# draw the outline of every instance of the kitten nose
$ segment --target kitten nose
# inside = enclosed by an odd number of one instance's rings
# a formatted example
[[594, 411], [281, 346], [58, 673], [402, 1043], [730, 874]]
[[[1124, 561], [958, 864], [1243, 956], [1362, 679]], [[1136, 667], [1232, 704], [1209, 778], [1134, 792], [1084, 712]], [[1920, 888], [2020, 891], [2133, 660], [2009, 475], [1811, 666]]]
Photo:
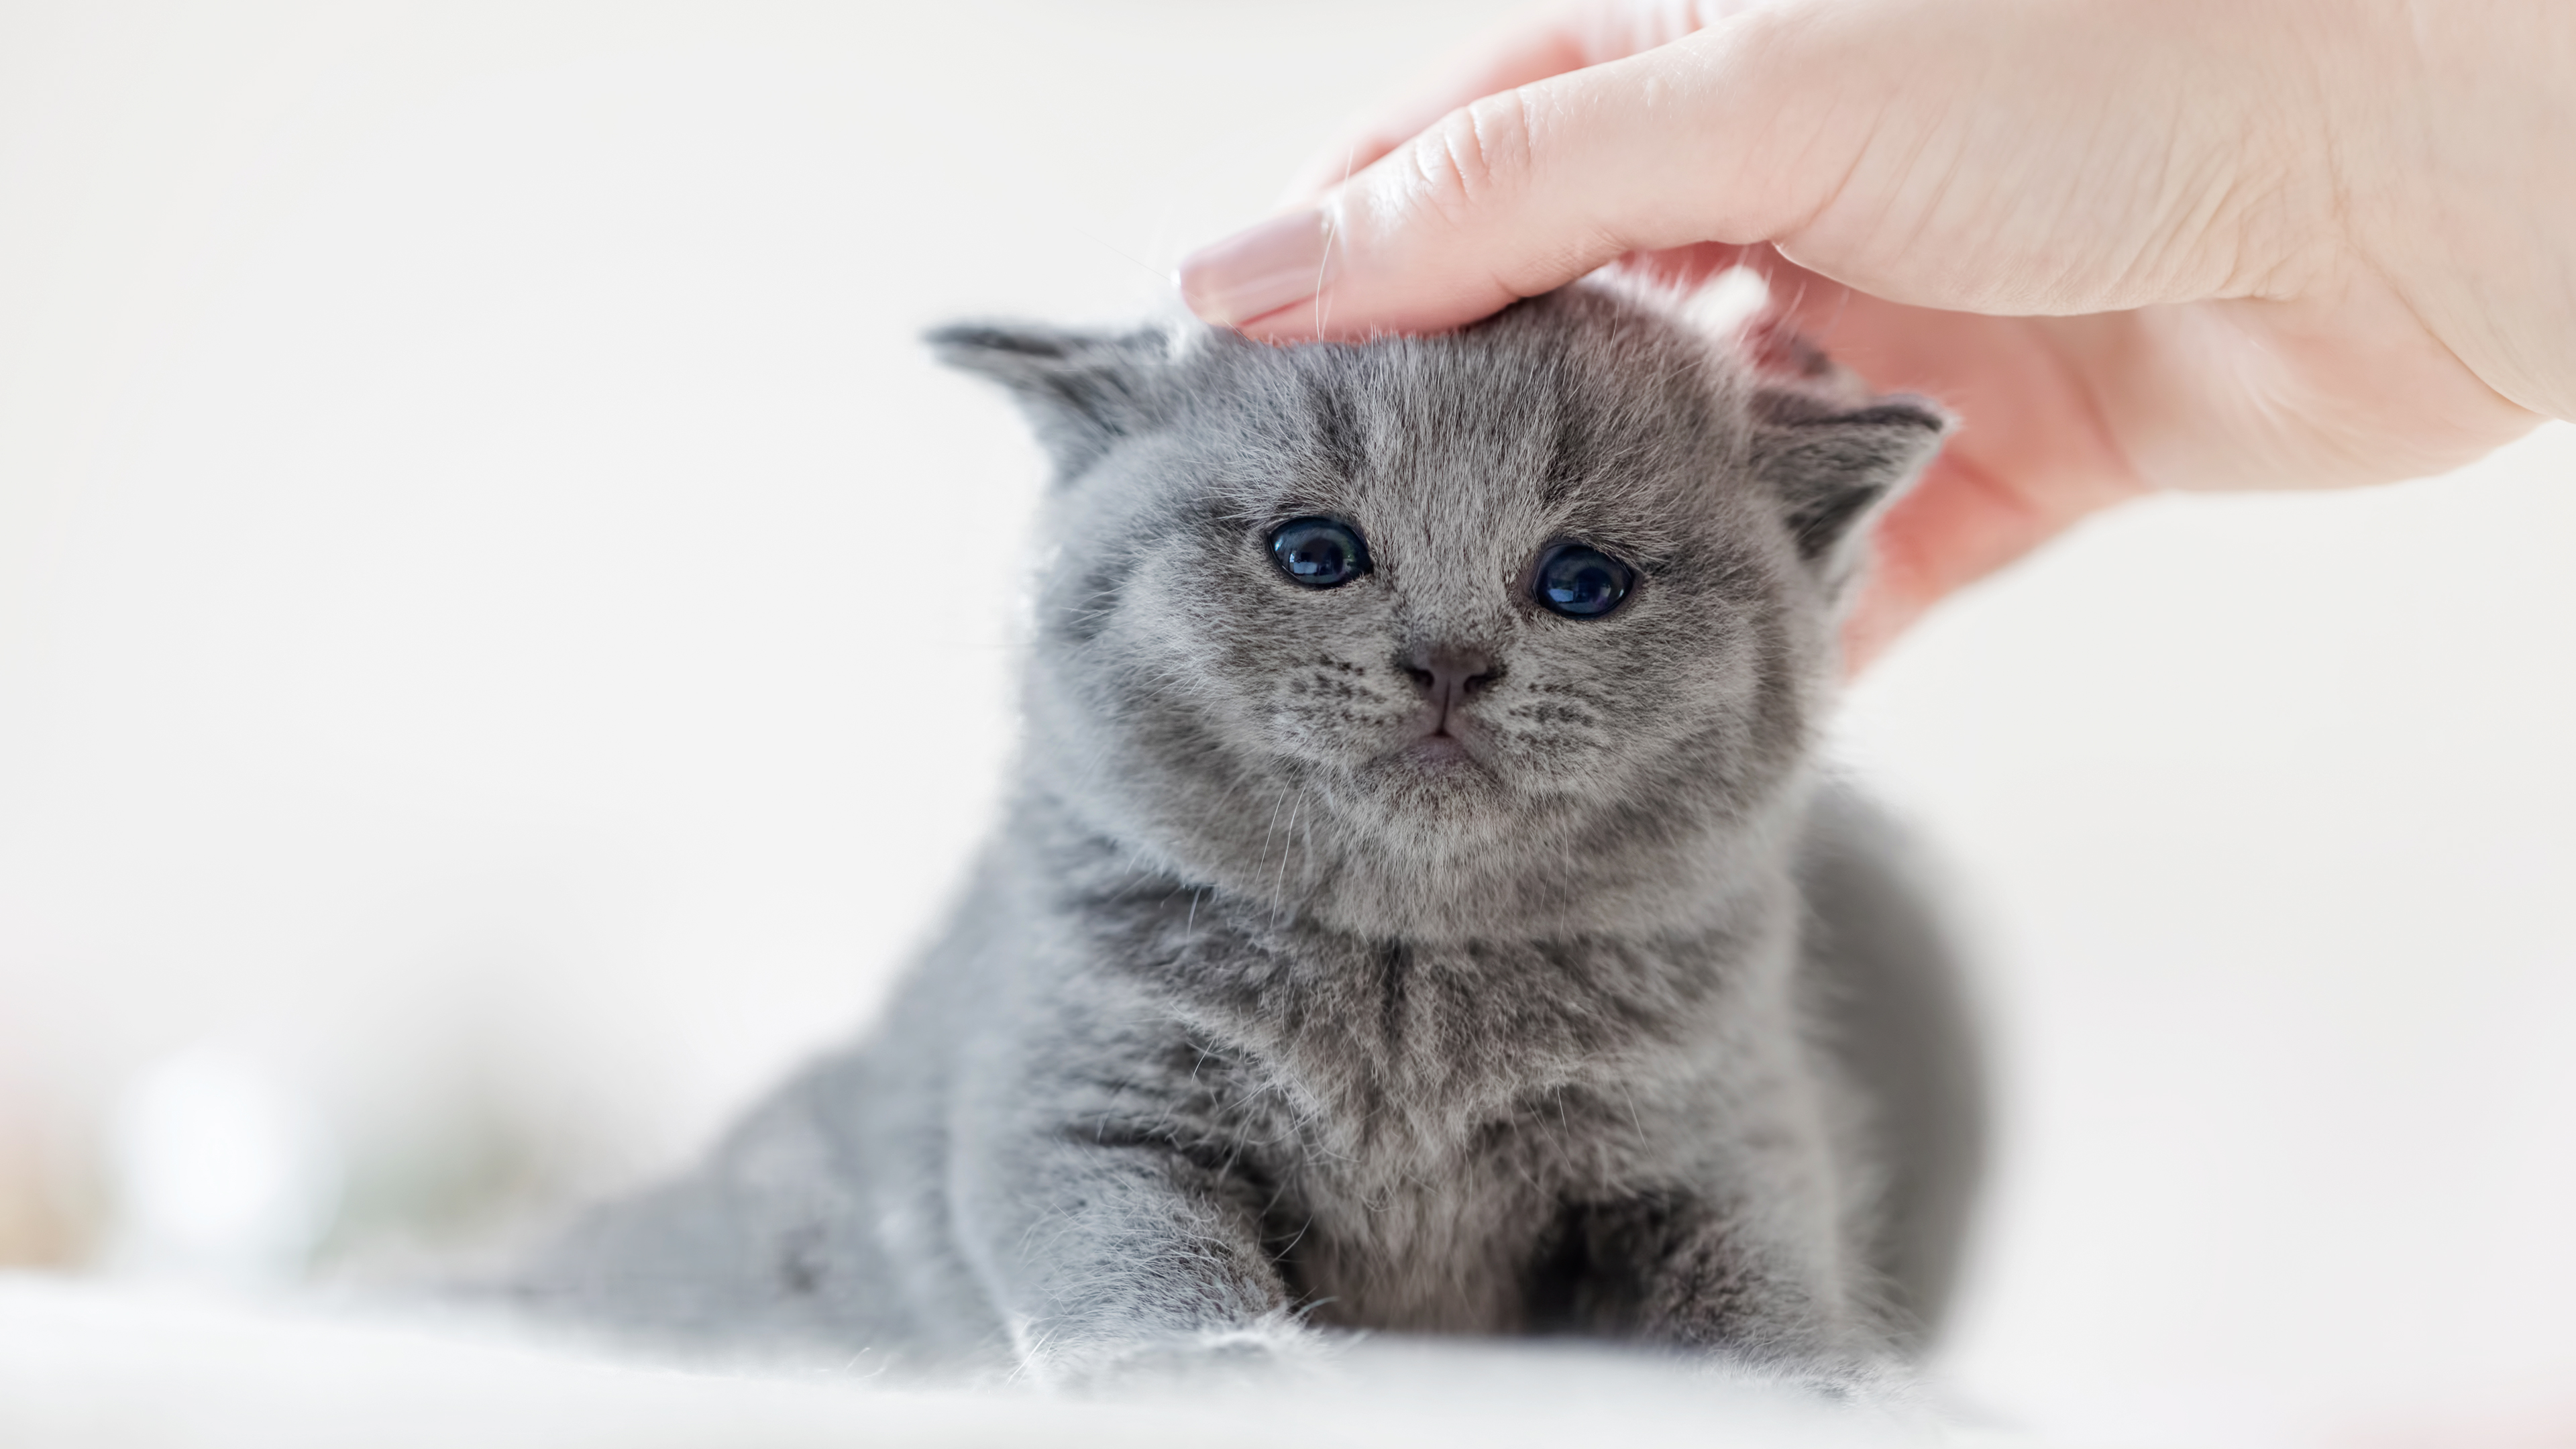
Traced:
[[1479, 650], [1448, 645], [1417, 646], [1402, 656], [1398, 662], [1437, 709], [1442, 722], [1461, 700], [1499, 678], [1501, 671], [1491, 656]]

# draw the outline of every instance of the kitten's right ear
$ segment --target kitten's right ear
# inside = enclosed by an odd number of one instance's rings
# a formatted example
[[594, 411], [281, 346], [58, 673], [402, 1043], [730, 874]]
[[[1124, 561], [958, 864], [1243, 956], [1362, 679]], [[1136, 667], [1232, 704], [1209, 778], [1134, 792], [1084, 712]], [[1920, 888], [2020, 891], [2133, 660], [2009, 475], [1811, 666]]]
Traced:
[[1861, 534], [1929, 465], [1953, 425], [1948, 414], [1925, 399], [1902, 395], [1880, 396], [1858, 407], [1835, 409], [1798, 395], [1771, 393], [1757, 400], [1755, 469], [1780, 502], [1787, 527], [1802, 559], [1836, 587], [1848, 582]]
[[1905, 395], [1874, 396], [1864, 381], [1839, 365], [1776, 317], [1755, 322], [1745, 338], [1758, 376], [1752, 403], [1754, 468], [1782, 506], [1783, 518], [1802, 560], [1839, 594], [1848, 593], [1858, 567], [1861, 539], [1870, 525], [1928, 466], [1955, 425], [1948, 412], [1926, 399]]
[[1154, 421], [1154, 377], [1168, 359], [1169, 341], [1162, 332], [1150, 330], [1121, 334], [1083, 332], [1035, 325], [959, 323], [933, 329], [925, 338], [941, 363], [994, 380], [1010, 391], [1058, 466], [1059, 483], [1077, 477], [1120, 439], [1145, 430]]

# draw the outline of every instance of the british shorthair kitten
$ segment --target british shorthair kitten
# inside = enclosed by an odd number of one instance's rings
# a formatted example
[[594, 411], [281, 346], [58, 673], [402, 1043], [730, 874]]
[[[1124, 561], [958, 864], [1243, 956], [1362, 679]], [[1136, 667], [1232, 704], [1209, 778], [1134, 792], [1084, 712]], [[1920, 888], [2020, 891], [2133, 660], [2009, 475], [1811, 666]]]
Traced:
[[805, 1345], [1083, 1382], [1220, 1355], [1288, 1354], [1338, 1327], [1467, 1334], [1572, 1333], [1659, 1344], [1829, 1382], [1897, 1359], [1941, 1309], [1973, 1176], [1979, 1104], [1952, 956], [1884, 823], [1817, 777], [1811, 751], [1837, 681], [1836, 629], [1872, 518], [1937, 452], [1948, 421], [1920, 400], [1875, 397], [1796, 342], [1765, 371], [1743, 333], [1709, 335], [1654, 300], [1579, 284], [1449, 336], [1273, 347], [1207, 328], [1110, 334], [960, 325], [932, 335], [939, 356], [1010, 391], [1056, 461], [1016, 791], [947, 926], [861, 1042], [804, 1069], [681, 1179], [592, 1213], [527, 1273], [521, 1291], [549, 1307], [639, 1332], [747, 1345]]

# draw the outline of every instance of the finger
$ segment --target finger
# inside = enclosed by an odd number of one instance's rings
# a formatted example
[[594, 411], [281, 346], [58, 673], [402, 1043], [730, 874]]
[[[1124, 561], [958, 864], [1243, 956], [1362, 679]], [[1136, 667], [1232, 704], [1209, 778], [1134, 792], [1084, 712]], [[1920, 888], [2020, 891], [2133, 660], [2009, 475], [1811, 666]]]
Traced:
[[1594, 63], [1580, 42], [1578, 12], [1560, 5], [1534, 15], [1449, 61], [1432, 80], [1398, 103], [1375, 114], [1340, 141], [1316, 151], [1294, 175], [1285, 195], [1289, 201], [1309, 202], [1395, 150], [1451, 110], [1486, 97]]
[[1739, 7], [1741, 0], [1623, 0], [1619, 3], [1556, 4], [1537, 9], [1451, 58], [1428, 80], [1335, 143], [1319, 150], [1299, 169], [1285, 195], [1289, 201], [1309, 202], [1388, 154], [1450, 112], [1484, 98], [1575, 70], [1637, 54], [1691, 34], [1722, 12]]
[[1202, 316], [1271, 339], [1442, 330], [1559, 286], [1627, 252], [1707, 241], [1754, 243], [1792, 233], [1822, 206], [1868, 139], [1871, 85], [1855, 96], [1829, 93], [1815, 72], [1843, 47], [1806, 44], [1819, 30], [1758, 11], [1732, 17], [1667, 46], [1490, 96], [1456, 112], [1356, 176], [1315, 211], [1281, 217], [1187, 259], [1181, 277], [1184, 298]]

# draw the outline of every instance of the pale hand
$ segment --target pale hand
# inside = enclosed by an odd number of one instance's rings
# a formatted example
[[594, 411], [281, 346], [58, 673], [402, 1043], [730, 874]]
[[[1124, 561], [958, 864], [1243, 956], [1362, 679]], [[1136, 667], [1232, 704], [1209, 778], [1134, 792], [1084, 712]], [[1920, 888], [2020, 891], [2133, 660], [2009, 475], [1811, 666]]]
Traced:
[[1879, 387], [1940, 398], [1966, 423], [1931, 475], [1885, 522], [1873, 584], [1850, 630], [1854, 660], [1867, 658], [1941, 596], [2026, 552], [2093, 511], [2153, 488], [2319, 487], [2419, 477], [2470, 461], [2549, 416], [2576, 417], [2576, 84], [2576, 5], [2551, 0], [1791, 0], [1640, 3], [1557, 9], [1488, 42], [1415, 100], [1317, 160], [1294, 210], [1184, 262], [1183, 294], [1202, 316], [1272, 340], [1451, 328], [1621, 258], [1689, 277], [1744, 259], [1766, 271], [1794, 321]]

